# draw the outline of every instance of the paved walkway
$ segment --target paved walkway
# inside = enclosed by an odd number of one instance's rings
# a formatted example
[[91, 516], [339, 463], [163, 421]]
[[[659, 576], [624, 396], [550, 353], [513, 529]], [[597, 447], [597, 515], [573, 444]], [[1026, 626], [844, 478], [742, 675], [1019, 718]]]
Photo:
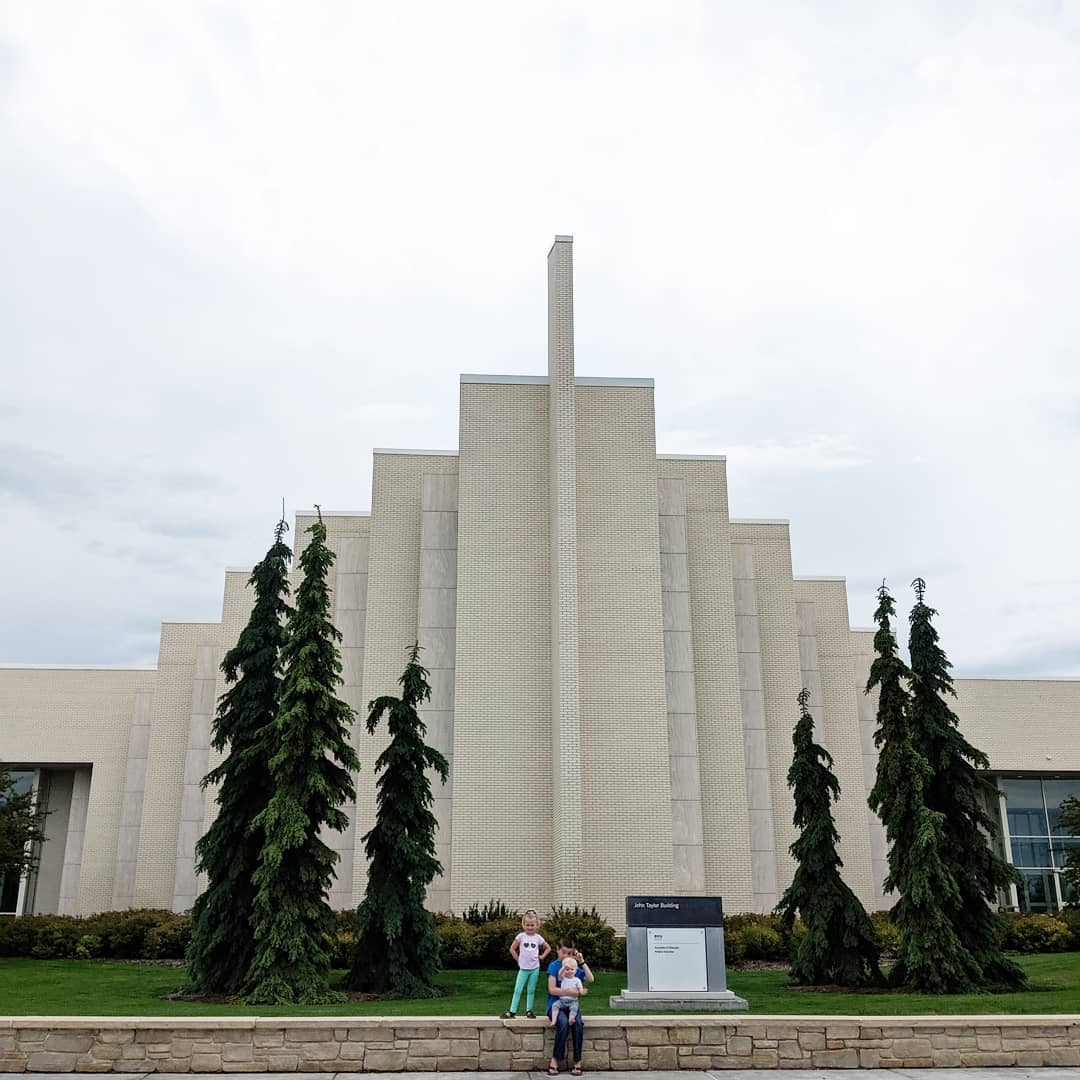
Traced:
[[[879, 1069], [727, 1070], [712, 1072], [680, 1071], [642, 1071], [628, 1072], [602, 1071], [591, 1074], [599, 1080], [764, 1080], [770, 1076], [778, 1080], [1077, 1080], [1078, 1073], [1075, 1068], [1048, 1068], [1004, 1067], [1000, 1068]], [[380, 1074], [400, 1080], [428, 1080], [435, 1075], [440, 1080], [547, 1080], [546, 1072], [465, 1072], [417, 1073], [401, 1072]], [[370, 1080], [374, 1073], [279, 1073], [273, 1075], [294, 1080]], [[0, 1080], [25, 1080], [30, 1077], [46, 1080], [88, 1080], [87, 1073], [0, 1073]], [[193, 1076], [209, 1074], [128, 1073], [104, 1075], [122, 1076], [127, 1080], [191, 1080]], [[266, 1080], [268, 1073], [230, 1073], [227, 1080]]]

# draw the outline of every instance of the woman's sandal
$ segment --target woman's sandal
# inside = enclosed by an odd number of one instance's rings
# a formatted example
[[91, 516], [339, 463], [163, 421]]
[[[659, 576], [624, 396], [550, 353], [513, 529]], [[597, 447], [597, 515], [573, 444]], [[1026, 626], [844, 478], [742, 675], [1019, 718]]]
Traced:
[[547, 1072], [549, 1076], [559, 1076], [559, 1071], [557, 1067], [556, 1067], [549, 1066]]
[[572, 1076], [582, 1076], [582, 1068], [580, 1064], [576, 1064], [570, 1071]]

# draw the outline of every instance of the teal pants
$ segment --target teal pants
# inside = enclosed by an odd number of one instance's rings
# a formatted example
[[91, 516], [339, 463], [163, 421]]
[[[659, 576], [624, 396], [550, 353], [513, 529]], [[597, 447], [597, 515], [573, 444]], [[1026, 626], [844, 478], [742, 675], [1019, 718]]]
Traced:
[[509, 1011], [516, 1014], [523, 989], [526, 993], [526, 1009], [531, 1012], [534, 1008], [535, 992], [539, 974], [539, 968], [528, 970], [519, 969], [516, 980]]

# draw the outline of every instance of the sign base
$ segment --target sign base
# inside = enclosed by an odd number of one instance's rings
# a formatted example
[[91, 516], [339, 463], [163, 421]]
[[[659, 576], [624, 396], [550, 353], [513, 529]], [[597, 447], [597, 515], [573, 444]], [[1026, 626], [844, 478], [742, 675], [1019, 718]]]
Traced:
[[668, 991], [664, 992], [634, 991], [624, 989], [621, 994], [609, 996], [609, 1004], [612, 1009], [635, 1010], [664, 1010], [696, 1012], [725, 1011], [743, 1011], [748, 1009], [748, 1002], [731, 991], [681, 992]]

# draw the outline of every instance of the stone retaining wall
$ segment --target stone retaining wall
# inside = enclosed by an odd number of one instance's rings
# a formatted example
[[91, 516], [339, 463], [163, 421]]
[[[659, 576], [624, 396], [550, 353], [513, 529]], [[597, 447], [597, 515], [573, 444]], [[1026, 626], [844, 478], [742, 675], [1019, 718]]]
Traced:
[[[545, 1069], [552, 1042], [550, 1031], [537, 1021], [447, 1017], [427, 1018], [39, 1018], [0, 1018], [0, 1072], [289, 1072], [529, 1070]], [[673, 1069], [1024, 1066], [1080, 1066], [1080, 1015], [941, 1017], [756, 1017], [737, 1020], [712, 1016], [599, 1017], [587, 1021], [584, 1060], [587, 1070], [669, 1070]]]

